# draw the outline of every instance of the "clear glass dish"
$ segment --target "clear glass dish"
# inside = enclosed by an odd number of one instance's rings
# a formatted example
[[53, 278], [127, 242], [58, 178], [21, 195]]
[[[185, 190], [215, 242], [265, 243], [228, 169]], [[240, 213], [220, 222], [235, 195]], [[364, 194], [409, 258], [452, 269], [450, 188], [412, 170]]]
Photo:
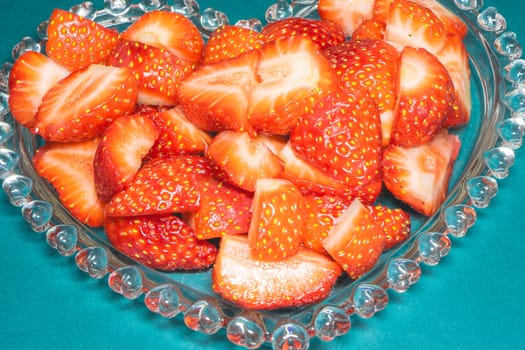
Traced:
[[[383, 255], [375, 268], [358, 280], [342, 278], [328, 298], [319, 304], [297, 309], [270, 311], [255, 311], [242, 309], [223, 300], [211, 291], [210, 272], [188, 273], [161, 273], [140, 265], [120, 253], [110, 245], [102, 230], [90, 229], [76, 221], [58, 201], [52, 186], [37, 176], [31, 161], [33, 153], [41, 141], [23, 127], [13, 122], [7, 104], [7, 79], [12, 62], [5, 63], [0, 69], [0, 177], [4, 191], [13, 205], [20, 207], [24, 218], [35, 232], [44, 232], [48, 244], [61, 255], [73, 257], [79, 269], [98, 279], [106, 279], [111, 289], [129, 299], [140, 299], [149, 310], [167, 318], [178, 317], [188, 328], [207, 334], [213, 334], [224, 328], [227, 337], [232, 343], [253, 349], [269, 343], [274, 349], [307, 349], [313, 336], [328, 341], [349, 331], [354, 317], [368, 318], [387, 307], [390, 293], [403, 293], [417, 282], [422, 272], [420, 265], [436, 265], [450, 251], [453, 240], [462, 238], [476, 221], [476, 211], [489, 205], [498, 190], [498, 180], [506, 177], [515, 160], [514, 151], [520, 147], [525, 127], [522, 115], [525, 111], [525, 91], [520, 85], [525, 73], [525, 61], [521, 60], [521, 47], [514, 34], [507, 30], [504, 18], [492, 7], [483, 8], [477, 1], [439, 0], [456, 13], [467, 23], [469, 30], [466, 40], [471, 62], [473, 111], [470, 125], [454, 131], [460, 136], [463, 146], [456, 164], [447, 199], [441, 209], [429, 219], [412, 214], [413, 232], [409, 240], [398, 248]], [[105, 25], [122, 29], [145, 12], [157, 9], [180, 12], [192, 19], [205, 35], [228, 21], [228, 14], [210, 8], [202, 9], [195, 1], [174, 0], [172, 6], [163, 1], [144, 1], [134, 4], [124, 1], [105, 1], [106, 8], [98, 10], [89, 2], [74, 6], [71, 10]], [[288, 16], [316, 17], [316, 1], [308, 0], [288, 1], [284, 0], [271, 5], [259, 19], [247, 18], [236, 23], [258, 29], [265, 22]], [[46, 20], [38, 27], [39, 39], [26, 38], [13, 48], [13, 60], [27, 50], [41, 50], [45, 42]]]

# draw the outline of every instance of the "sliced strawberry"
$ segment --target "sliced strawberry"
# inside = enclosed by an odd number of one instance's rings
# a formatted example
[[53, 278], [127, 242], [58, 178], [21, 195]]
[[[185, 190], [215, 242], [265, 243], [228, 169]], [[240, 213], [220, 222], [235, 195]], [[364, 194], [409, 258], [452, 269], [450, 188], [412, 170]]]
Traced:
[[335, 91], [317, 103], [312, 112], [301, 117], [296, 128], [292, 131], [290, 141], [296, 154], [344, 184], [352, 191], [376, 181], [380, 178], [380, 169], [382, 148], [381, 129], [378, 110], [368, 93], [358, 88]]
[[108, 64], [117, 67], [125, 67], [129, 69], [136, 78], [138, 82], [138, 103], [149, 105], [163, 105], [172, 106], [177, 103], [177, 90], [183, 79], [189, 75], [194, 69], [195, 65], [176, 56], [168, 50], [161, 48], [138, 42], [121, 40], [108, 60]]
[[355, 29], [364, 21], [373, 17], [374, 0], [319, 0], [318, 5], [318, 11], [321, 18], [339, 24], [343, 29], [344, 34], [348, 37], [351, 37]]
[[137, 86], [134, 76], [125, 68], [117, 68], [96, 64], [94, 64], [72, 73], [60, 81], [44, 95], [42, 101], [35, 118], [35, 131], [48, 141], [65, 142], [86, 140], [100, 135], [111, 122], [122, 115], [133, 112], [135, 107], [137, 96]]
[[106, 216], [129, 216], [162, 214], [193, 211], [199, 208], [200, 202], [199, 177], [209, 175], [211, 171], [205, 158], [197, 156], [180, 156], [176, 157], [154, 159], [144, 164], [126, 188], [114, 195], [106, 207]]
[[378, 20], [374, 18], [372, 18], [364, 21], [355, 29], [352, 35], [352, 40], [369, 39], [384, 39], [384, 35], [386, 28], [386, 22]]
[[222, 239], [214, 268], [212, 272], [213, 290], [229, 301], [250, 309], [270, 309], [298, 307], [319, 302], [328, 296], [341, 273], [341, 268], [330, 258], [306, 249], [300, 249], [298, 253], [288, 259], [277, 262], [263, 261], [253, 258], [246, 236], [227, 236]]
[[260, 61], [257, 67], [258, 83], [254, 85], [249, 98], [249, 108], [247, 113], [250, 124], [258, 131], [270, 134], [286, 135], [293, 129], [299, 116], [309, 110], [314, 102], [334, 88], [336, 79], [327, 60], [318, 50], [317, 46], [310, 40], [301, 36], [293, 36], [288, 38], [276, 40], [263, 45], [261, 49]]
[[68, 70], [46, 56], [38, 52], [30, 51], [21, 55], [15, 62], [11, 70], [9, 77], [9, 107], [14, 119], [21, 124], [29, 128], [33, 126], [35, 116], [45, 94], [60, 80], [64, 78], [69, 74]]
[[458, 35], [462, 39], [466, 36], [468, 32], [468, 28], [466, 24], [454, 13], [438, 1], [432, 0], [413, 0], [416, 2], [428, 8], [440, 19], [444, 26], [447, 32], [454, 35]]
[[435, 54], [445, 46], [447, 39], [447, 32], [443, 24], [437, 16], [430, 10], [426, 7], [416, 2], [407, 0], [394, 0], [391, 4], [386, 23], [385, 39], [394, 45], [400, 51], [406, 46], [410, 46], [416, 48], [423, 48], [432, 53]]
[[119, 34], [116, 30], [106, 28], [94, 21], [64, 10], [59, 9], [55, 9], [52, 13], [48, 23], [47, 30], [48, 38], [45, 46], [47, 56], [71, 71], [73, 71], [84, 68], [94, 63], [104, 64], [118, 42]]
[[78, 220], [83, 223], [93, 227], [102, 226], [104, 218], [104, 204], [98, 197], [95, 189], [93, 159], [99, 142], [98, 138], [83, 142], [75, 143], [49, 143], [36, 150], [33, 160], [35, 169], [40, 176], [49, 181], [56, 191], [59, 199], [65, 208]]
[[349, 201], [345, 198], [328, 195], [306, 195], [303, 197], [305, 214], [303, 235], [302, 241], [304, 246], [317, 252], [323, 254], [328, 254], [322, 245], [322, 241], [327, 237], [329, 232], [340, 216], [349, 205]]
[[208, 147], [212, 140], [211, 136], [206, 132], [198, 128], [186, 118], [184, 113], [180, 106], [150, 114], [149, 116], [160, 130], [160, 134], [156, 142], [152, 148], [148, 156], [149, 158], [162, 157], [180, 154], [196, 154], [203, 153]]
[[264, 141], [258, 138], [251, 138], [246, 132], [224, 131], [214, 137], [205, 155], [209, 158], [216, 169], [219, 177], [227, 182], [247, 191], [255, 192], [255, 185], [258, 179], [265, 178], [272, 178], [278, 176], [281, 172], [283, 168], [281, 161], [266, 145]]
[[260, 33], [252, 29], [233, 25], [223, 25], [211, 33], [204, 50], [203, 59], [203, 64], [215, 63], [227, 59], [236, 57], [245, 52], [260, 48], [264, 42], [264, 36]]
[[341, 27], [336, 23], [331, 21], [297, 17], [290, 17], [273, 22], [266, 25], [261, 32], [267, 42], [279, 39], [285, 39], [294, 36], [303, 36], [310, 39], [322, 49], [331, 46], [339, 44], [345, 40], [345, 36]]
[[139, 168], [141, 167], [143, 158], [147, 155], [160, 133], [158, 128], [152, 120], [145, 115], [138, 114], [134, 115], [126, 115], [117, 119], [106, 129], [100, 142], [94, 159], [95, 175], [95, 186], [98, 194], [102, 201], [108, 202], [114, 194], [122, 190], [134, 177]]
[[149, 267], [165, 271], [182, 270], [195, 270], [207, 268], [214, 262], [217, 252], [217, 247], [206, 240], [198, 240], [193, 231], [179, 216], [169, 215], [159, 215], [124, 217], [107, 217], [104, 223], [105, 233], [114, 247], [128, 256]]
[[175, 12], [155, 10], [144, 14], [124, 31], [122, 32], [121, 37], [126, 40], [139, 42], [170, 51], [176, 56], [191, 63], [197, 63], [201, 59], [204, 43], [201, 35], [198, 29], [193, 22], [184, 16]]
[[201, 194], [200, 207], [195, 211], [188, 214], [187, 219], [199, 239], [209, 239], [222, 237], [226, 235], [245, 234], [248, 232], [252, 214], [250, 210], [252, 202], [253, 194], [215, 180], [211, 176], [202, 181], [200, 188]]
[[408, 146], [413, 146], [426, 143], [432, 139], [442, 126], [445, 119], [451, 110], [454, 99], [454, 87], [447, 70], [434, 55], [422, 48], [417, 49], [407, 46], [402, 52], [400, 58], [399, 74], [397, 95], [398, 99], [394, 115], [394, 126], [392, 131], [391, 142], [397, 145]]
[[358, 200], [354, 200], [339, 217], [336, 223], [331, 229], [326, 238], [322, 241], [322, 245], [331, 256], [346, 272], [353, 279], [357, 279], [367, 272], [375, 265], [383, 251], [385, 243], [385, 236], [383, 230], [378, 223], [371, 215], [368, 209]]
[[246, 119], [251, 90], [257, 81], [256, 70], [259, 58], [259, 51], [253, 50], [234, 58], [226, 60], [213, 64], [203, 65], [183, 81], [178, 90], [178, 98], [187, 118], [199, 128], [214, 132], [228, 130], [245, 131], [254, 135], [253, 129]]
[[331, 47], [324, 51], [324, 53], [337, 73], [341, 84], [349, 88], [359, 86], [367, 91], [377, 106], [380, 114], [383, 146], [389, 144], [393, 123], [393, 113], [396, 101], [396, 93], [398, 74], [398, 62], [399, 56], [396, 49], [388, 43], [380, 39], [369, 39], [355, 40], [356, 39]]
[[420, 213], [427, 216], [434, 214], [438, 209], [445, 199], [448, 190], [448, 186], [454, 163], [458, 155], [461, 143], [458, 137], [443, 130], [429, 143], [409, 148], [391, 145], [384, 150], [383, 167], [384, 185], [394, 196]]
[[389, 13], [391, 4], [394, 0], [375, 0], [374, 4], [373, 13], [373, 17], [374, 19], [382, 22], [386, 22], [388, 18]]
[[469, 122], [472, 108], [470, 77], [470, 71], [468, 53], [462, 39], [456, 35], [450, 35], [446, 45], [441, 51], [437, 53], [437, 57], [447, 70], [453, 83], [455, 96], [452, 109], [447, 116], [443, 125], [445, 127], [455, 127], [467, 124]]
[[294, 255], [299, 249], [301, 242], [304, 221], [303, 202], [302, 194], [291, 182], [281, 179], [261, 179], [257, 181], [253, 199], [252, 210], [252, 218], [248, 233], [249, 244], [254, 258], [265, 261], [278, 261], [287, 259]]
[[393, 209], [382, 205], [375, 205], [368, 207], [371, 214], [383, 229], [385, 236], [385, 245], [384, 250], [388, 250], [409, 238], [411, 227], [410, 215], [407, 212], [400, 208]]

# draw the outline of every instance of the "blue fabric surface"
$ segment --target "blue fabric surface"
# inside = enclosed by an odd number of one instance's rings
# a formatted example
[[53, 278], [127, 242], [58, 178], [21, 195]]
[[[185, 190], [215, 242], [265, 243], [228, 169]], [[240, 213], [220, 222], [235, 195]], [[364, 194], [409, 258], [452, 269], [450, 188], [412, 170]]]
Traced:
[[[525, 263], [523, 257], [525, 246], [523, 209], [525, 205], [525, 161], [522, 150], [517, 152], [516, 165], [512, 168], [510, 177], [500, 182], [500, 191], [489, 208], [479, 212], [478, 222], [465, 238], [453, 241], [453, 249], [438, 267], [430, 268], [424, 267], [424, 274], [419, 283], [402, 295], [390, 294], [391, 300], [386, 310], [368, 320], [355, 320], [348, 334], [329, 343], [312, 340], [311, 349], [497, 349], [525, 349]], [[190, 331], [183, 325], [180, 315], [172, 320], [163, 319], [149, 312], [141, 303], [127, 300], [111, 291], [104, 280], [94, 280], [78, 270], [72, 258], [64, 258], [48, 247], [42, 234], [33, 233], [22, 219], [19, 209], [10, 206], [2, 191], [0, 195], [0, 265], [2, 269], [0, 292], [0, 349], [237, 349], [227, 341], [223, 332], [209, 336]], [[9, 60], [11, 47], [25, 35], [35, 35], [35, 28], [55, 7], [68, 8], [74, 4], [74, 0], [57, 0], [45, 1], [28, 0], [24, 1], [3, 1], [0, 12], [0, 58], [2, 62]], [[525, 1], [485, 1], [485, 6], [494, 5], [506, 17], [508, 26], [525, 44], [525, 28], [521, 17], [525, 10]], [[243, 8], [242, 4], [250, 2], [210, 0], [206, 2], [220, 8]], [[247, 14], [260, 4], [248, 4]], [[93, 1], [100, 8], [104, 1]]]

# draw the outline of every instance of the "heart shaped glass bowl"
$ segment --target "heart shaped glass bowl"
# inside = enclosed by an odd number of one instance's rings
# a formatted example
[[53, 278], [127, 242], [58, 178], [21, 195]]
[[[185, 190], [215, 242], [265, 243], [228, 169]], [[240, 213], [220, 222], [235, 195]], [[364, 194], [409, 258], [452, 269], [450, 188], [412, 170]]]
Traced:
[[[338, 282], [330, 296], [321, 303], [302, 308], [271, 311], [246, 310], [223, 300], [212, 291], [210, 272], [186, 273], [163, 273], [144, 267], [120, 253], [111, 246], [102, 230], [90, 229], [76, 221], [59, 202], [52, 187], [37, 175], [32, 163], [32, 156], [42, 141], [12, 120], [7, 102], [9, 92], [7, 84], [11, 63], [5, 63], [0, 69], [0, 177], [3, 189], [12, 204], [21, 208], [22, 215], [34, 231], [44, 233], [48, 244], [62, 256], [73, 256], [78, 268], [96, 279], [105, 278], [111, 289], [129, 299], [141, 300], [149, 310], [166, 318], [180, 317], [188, 328], [207, 334], [213, 334], [224, 328], [227, 337], [232, 343], [253, 349], [269, 343], [275, 349], [307, 349], [312, 336], [328, 341], [349, 331], [354, 317], [368, 318], [388, 306], [389, 293], [403, 293], [417, 282], [422, 272], [420, 265], [436, 265], [449, 252], [453, 240], [462, 238], [476, 221], [476, 211], [489, 205], [498, 190], [498, 180], [506, 177], [515, 159], [514, 151], [520, 147], [525, 125], [521, 115], [525, 110], [525, 90], [520, 86], [525, 73], [525, 61], [520, 59], [522, 51], [514, 33], [507, 30], [504, 17], [493, 7], [484, 8], [475, 0], [440, 0], [443, 4], [461, 17], [470, 29], [465, 40], [469, 54], [472, 73], [473, 114], [469, 125], [452, 131], [460, 136], [463, 145], [450, 184], [449, 195], [440, 210], [429, 219], [412, 214], [413, 232], [409, 240], [396, 249], [384, 254], [375, 268], [358, 280], [343, 278]], [[173, 5], [167, 5], [165, 1], [142, 1], [133, 5], [128, 1], [107, 0], [104, 9], [97, 10], [92, 3], [86, 2], [73, 7], [71, 11], [113, 28], [123, 29], [145, 12], [159, 9], [182, 13], [193, 20], [205, 37], [218, 26], [230, 22], [227, 14], [191, 0], [174, 0]], [[267, 2], [264, 16], [239, 20], [235, 24], [260, 29], [264, 23], [291, 16], [316, 17], [316, 1], [306, 0]], [[12, 49], [13, 60], [28, 50], [44, 51], [47, 20], [38, 27], [39, 39], [26, 37]]]

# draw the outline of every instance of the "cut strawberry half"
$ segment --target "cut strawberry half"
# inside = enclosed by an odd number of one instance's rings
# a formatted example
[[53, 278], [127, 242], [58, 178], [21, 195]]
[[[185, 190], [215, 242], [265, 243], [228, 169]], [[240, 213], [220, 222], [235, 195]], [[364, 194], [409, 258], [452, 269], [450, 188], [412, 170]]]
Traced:
[[147, 266], [152, 268], [166, 271], [181, 270], [197, 270], [209, 267], [215, 260], [217, 250], [216, 246], [207, 241], [197, 239], [193, 231], [180, 217], [173, 215], [166, 215], [160, 216], [153, 215], [149, 216], [125, 217], [107, 217], [104, 224], [105, 232], [109, 240], [114, 247], [130, 257]]
[[391, 142], [397, 145], [408, 146], [415, 146], [429, 142], [440, 129], [451, 110], [454, 100], [454, 88], [453, 83], [447, 70], [434, 55], [422, 48], [417, 49], [407, 46], [401, 53], [400, 60], [397, 98], [397, 103], [394, 114], [394, 124], [391, 137]]
[[357, 199], [352, 202], [340, 216], [335, 225], [333, 225], [327, 237], [322, 241], [322, 245], [330, 255], [346, 272], [353, 279], [357, 279], [370, 270], [375, 265], [383, 251], [385, 243], [385, 236], [383, 230], [378, 223], [371, 215], [369, 210]]
[[138, 103], [148, 105], [159, 105], [174, 106], [177, 102], [177, 90], [183, 79], [189, 75], [194, 69], [194, 64], [180, 58], [164, 48], [159, 48], [146, 44], [134, 41], [121, 40], [108, 60], [108, 64], [117, 67], [127, 67], [136, 78], [138, 83]]
[[232, 25], [223, 25], [211, 33], [207, 43], [204, 48], [203, 61], [204, 64], [209, 64], [236, 57], [244, 53], [261, 47], [265, 42], [263, 34], [260, 33], [253, 29]]
[[322, 49], [341, 43], [345, 40], [345, 36], [341, 27], [336, 23], [332, 21], [314, 19], [298, 17], [291, 17], [289, 18], [281, 19], [266, 25], [261, 32], [267, 42], [273, 41], [279, 39], [284, 39], [295, 36], [303, 36], [310, 39]]
[[391, 145], [385, 149], [383, 160], [383, 174], [385, 187], [396, 197], [420, 213], [427, 216], [434, 214], [445, 200], [454, 163], [458, 155], [461, 143], [458, 137], [442, 130], [428, 143], [418, 146], [409, 148]]
[[203, 65], [183, 81], [178, 90], [178, 98], [186, 116], [192, 123], [203, 130], [215, 132], [227, 130], [245, 131], [254, 135], [253, 129], [247, 120], [248, 105], [252, 88], [257, 83], [256, 69], [259, 58], [259, 51], [253, 50], [234, 58], [226, 60], [213, 64]]
[[252, 216], [248, 234], [249, 243], [253, 257], [258, 260], [269, 261], [280, 261], [291, 257], [299, 250], [301, 242], [304, 222], [303, 202], [302, 193], [290, 182], [283, 179], [261, 179], [257, 181], [252, 206]]
[[365, 20], [372, 18], [375, 0], [319, 0], [318, 5], [318, 11], [321, 18], [339, 24], [342, 28], [344, 33], [347, 37], [351, 37], [355, 29]]
[[454, 13], [438, 1], [432, 0], [413, 0], [416, 2], [428, 8], [440, 19], [448, 33], [459, 36], [462, 40], [466, 36], [468, 32], [468, 28], [466, 24]]
[[310, 40], [301, 36], [293, 36], [288, 38], [275, 40], [262, 46], [260, 50], [260, 59], [257, 69], [257, 83], [253, 87], [249, 97], [249, 107], [247, 113], [247, 117], [252, 127], [261, 132], [271, 134], [286, 135], [294, 128], [300, 115], [311, 109], [312, 104], [334, 88], [336, 80], [328, 61], [318, 50], [317, 46]]
[[210, 159], [216, 170], [218, 177], [233, 185], [244, 190], [254, 192], [257, 179], [266, 178], [272, 178], [278, 176], [282, 171], [283, 167], [280, 159], [268, 148], [263, 140], [257, 137], [253, 138], [245, 132], [228, 131], [224, 131], [215, 136], [206, 152], [206, 156]]
[[384, 250], [388, 250], [404, 241], [408, 239], [411, 231], [411, 222], [410, 215], [404, 210], [400, 208], [390, 208], [383, 205], [374, 205], [369, 207], [370, 212], [371, 214], [379, 224], [383, 230], [385, 235], [385, 245]]
[[52, 13], [48, 23], [47, 30], [46, 55], [69, 70], [73, 71], [84, 68], [94, 63], [104, 64], [119, 40], [119, 33], [115, 30], [106, 28], [97, 22], [65, 10], [55, 9]]
[[29, 128], [33, 126], [35, 116], [44, 96], [57, 82], [66, 77], [70, 73], [67, 69], [39, 52], [30, 51], [21, 55], [14, 63], [9, 76], [9, 107], [14, 119], [21, 124]]
[[191, 63], [197, 63], [201, 58], [204, 44], [202, 37], [197, 27], [189, 19], [182, 15], [174, 12], [155, 10], [144, 14], [124, 31], [121, 34], [122, 39], [130, 41], [135, 41], [150, 45], [159, 48], [165, 49], [171, 52], [176, 56]]
[[72, 73], [53, 86], [44, 96], [35, 118], [35, 131], [48, 141], [63, 142], [80, 141], [99, 136], [112, 121], [120, 116], [134, 111], [137, 98], [137, 84], [135, 79], [128, 69], [94, 64]]
[[251, 309], [271, 309], [297, 307], [315, 303], [320, 301], [328, 296], [341, 273], [341, 268], [330, 258], [306, 249], [300, 249], [298, 253], [286, 260], [277, 262], [270, 262], [254, 259], [246, 236], [225, 236], [222, 240], [212, 273], [213, 289], [225, 299], [238, 305]]
[[97, 227], [102, 226], [104, 218], [104, 204], [98, 197], [95, 189], [93, 161], [99, 142], [98, 138], [78, 143], [49, 143], [36, 150], [33, 160], [34, 168], [40, 176], [49, 181], [56, 191], [60, 201], [67, 210], [78, 220], [83, 223], [93, 227]]
[[395, 0], [391, 3], [386, 23], [385, 40], [391, 43], [400, 51], [406, 46], [410, 46], [416, 48], [423, 48], [434, 54], [438, 52], [445, 46], [447, 39], [447, 32], [443, 24], [437, 16], [428, 8], [416, 2], [407, 0]]
[[100, 142], [94, 159], [95, 175], [95, 184], [97, 192], [102, 201], [108, 202], [114, 194], [120, 191], [132, 180], [142, 164], [142, 160], [148, 153], [155, 142], [159, 134], [159, 130], [153, 121], [145, 115], [138, 114], [123, 116], [117, 119], [106, 129]]
[[197, 210], [200, 205], [200, 176], [210, 176], [211, 172], [207, 161], [204, 157], [194, 156], [181, 156], [177, 157], [161, 158], [149, 161], [142, 166], [127, 187], [113, 196], [111, 200], [106, 206], [106, 216], [126, 216], [149, 215], [187, 212]]

